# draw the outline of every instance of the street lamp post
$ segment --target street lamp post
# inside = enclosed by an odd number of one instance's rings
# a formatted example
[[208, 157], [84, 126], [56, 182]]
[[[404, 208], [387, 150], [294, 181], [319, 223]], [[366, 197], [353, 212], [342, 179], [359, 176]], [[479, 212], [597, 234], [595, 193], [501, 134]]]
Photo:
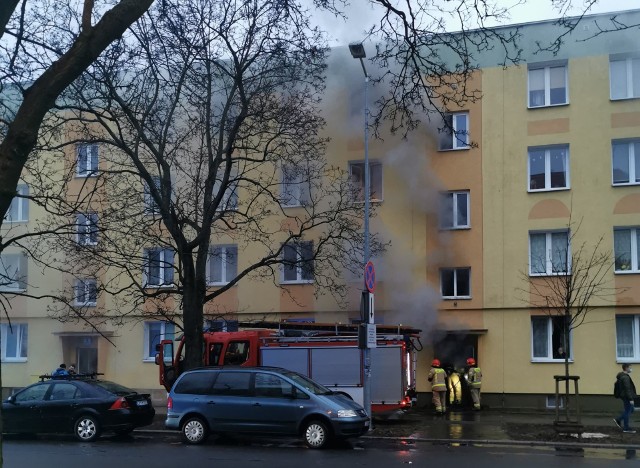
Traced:
[[[353, 58], [359, 59], [365, 76], [364, 101], [364, 176], [365, 180], [364, 195], [364, 248], [363, 271], [366, 264], [370, 259], [370, 236], [369, 229], [370, 207], [370, 171], [368, 153], [368, 122], [369, 118], [368, 97], [369, 77], [363, 59], [366, 58], [366, 52], [362, 43], [351, 43], [348, 47]], [[363, 399], [363, 406], [371, 418], [371, 350], [366, 346], [363, 350], [364, 366]], [[368, 324], [367, 307], [363, 307], [361, 321]]]

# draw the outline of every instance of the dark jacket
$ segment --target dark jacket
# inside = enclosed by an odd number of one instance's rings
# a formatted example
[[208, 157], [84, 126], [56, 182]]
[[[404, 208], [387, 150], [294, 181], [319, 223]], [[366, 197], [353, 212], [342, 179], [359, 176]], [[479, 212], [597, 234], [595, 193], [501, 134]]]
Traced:
[[629, 401], [637, 397], [636, 396], [636, 389], [634, 384], [629, 374], [625, 372], [621, 372], [617, 374], [617, 378], [621, 383], [621, 394], [620, 399]]

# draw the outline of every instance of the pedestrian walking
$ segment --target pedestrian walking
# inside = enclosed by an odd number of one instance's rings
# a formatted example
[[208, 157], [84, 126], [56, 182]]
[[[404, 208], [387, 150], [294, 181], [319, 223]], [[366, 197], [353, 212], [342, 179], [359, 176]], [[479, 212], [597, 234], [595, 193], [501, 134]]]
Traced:
[[470, 390], [473, 402], [473, 409], [477, 411], [481, 409], [481, 393], [482, 377], [482, 373], [481, 369], [477, 366], [474, 358], [467, 358], [468, 372], [468, 381], [470, 386]]
[[446, 372], [441, 368], [441, 364], [438, 359], [434, 359], [432, 362], [431, 368], [428, 375], [428, 380], [431, 384], [432, 388], [432, 400], [437, 414], [444, 414], [446, 410], [446, 393], [447, 389], [446, 382]]
[[617, 374], [616, 388], [616, 397], [622, 399], [623, 403], [623, 410], [619, 417], [614, 419], [615, 424], [626, 433], [636, 433], [636, 431], [631, 428], [629, 424], [630, 417], [634, 410], [634, 400], [637, 396], [635, 386], [630, 376], [632, 369], [630, 364], [622, 364], [622, 372]]

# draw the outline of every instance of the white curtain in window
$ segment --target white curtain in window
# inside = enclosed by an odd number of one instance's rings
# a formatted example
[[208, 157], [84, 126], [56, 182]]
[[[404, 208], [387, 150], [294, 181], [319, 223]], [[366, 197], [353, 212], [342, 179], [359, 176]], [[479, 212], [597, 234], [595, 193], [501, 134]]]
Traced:
[[530, 234], [530, 253], [531, 257], [530, 262], [531, 274], [539, 274], [546, 273], [546, 263], [547, 259], [546, 244], [546, 234], [542, 233], [535, 234]]
[[554, 232], [551, 236], [551, 247], [552, 269], [553, 273], [562, 272], [567, 272], [568, 270], [567, 265], [570, 263], [568, 247], [568, 232]]
[[533, 350], [533, 358], [548, 358], [548, 343], [549, 339], [548, 332], [548, 317], [532, 317], [532, 328]]
[[631, 97], [640, 97], [640, 58], [635, 58], [631, 60], [631, 64], [632, 84], [633, 88], [631, 93]]
[[545, 69], [534, 69], [529, 71], [529, 96], [530, 106], [545, 106]]
[[615, 229], [614, 234], [615, 271], [625, 271], [631, 269], [631, 229]]
[[550, 68], [550, 96], [551, 100], [550, 104], [561, 104], [567, 102], [566, 83], [566, 69], [564, 65], [560, 67], [554, 67]]
[[617, 352], [617, 358], [630, 358], [634, 356], [634, 338], [635, 330], [634, 325], [635, 323], [634, 316], [616, 316], [616, 330]]
[[610, 61], [610, 91], [611, 99], [622, 99], [627, 97], [627, 83], [626, 60]]
[[629, 146], [627, 142], [623, 143], [612, 143], [612, 149], [613, 183], [627, 183], [630, 181], [629, 162]]

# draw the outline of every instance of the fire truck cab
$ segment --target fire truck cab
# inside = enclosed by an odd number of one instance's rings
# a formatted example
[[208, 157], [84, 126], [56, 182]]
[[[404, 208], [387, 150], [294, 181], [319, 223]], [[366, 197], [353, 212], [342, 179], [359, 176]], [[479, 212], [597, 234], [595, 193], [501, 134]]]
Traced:
[[[358, 347], [357, 325], [315, 324], [290, 324], [279, 322], [262, 322], [258, 324], [241, 324], [255, 328], [236, 332], [204, 331], [204, 346], [203, 361], [206, 366], [269, 366], [286, 368], [309, 377], [334, 391], [346, 394], [362, 405], [363, 399], [364, 371], [363, 351]], [[411, 406], [415, 390], [416, 341], [419, 342], [419, 330], [408, 327], [377, 326], [377, 346], [371, 350], [371, 395], [372, 411], [379, 414], [407, 408]], [[174, 341], [164, 339], [157, 347], [156, 362], [159, 366], [160, 383], [169, 391], [177, 378], [183, 371], [184, 337], [176, 339], [177, 347], [174, 353]]]

